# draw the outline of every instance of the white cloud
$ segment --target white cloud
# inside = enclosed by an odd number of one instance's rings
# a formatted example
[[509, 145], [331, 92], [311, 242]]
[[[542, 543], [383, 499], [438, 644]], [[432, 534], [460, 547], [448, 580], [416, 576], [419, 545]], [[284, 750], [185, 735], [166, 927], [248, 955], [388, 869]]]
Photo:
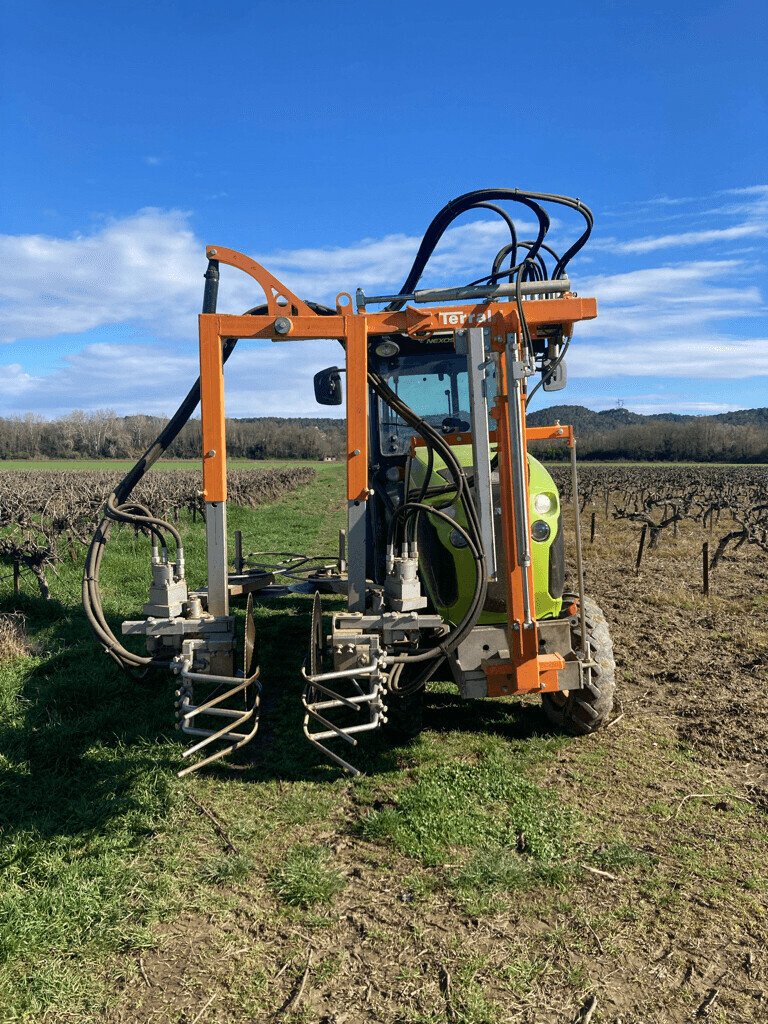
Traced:
[[[202, 275], [205, 264], [204, 246], [191, 230], [188, 213], [147, 208], [128, 218], [111, 220], [93, 234], [64, 239], [41, 235], [0, 236], [0, 260], [13, 268], [13, 277], [0, 279], [0, 341], [78, 333], [109, 325], [132, 323], [163, 337], [186, 337], [195, 332], [202, 294]], [[404, 280], [421, 238], [399, 234], [361, 241], [344, 247], [284, 250], [254, 256], [300, 296], [330, 302], [338, 292], [359, 286], [397, 289]], [[430, 276], [436, 280], [465, 281], [467, 274], [480, 274], [488, 271], [493, 256], [509, 235], [503, 222], [483, 220], [449, 229], [430, 262]], [[257, 284], [241, 273], [224, 269], [219, 308], [236, 313], [263, 300]], [[532, 231], [532, 225], [520, 224], [521, 231]]]
[[[613, 358], [623, 363], [626, 340], [643, 339], [650, 341], [666, 339], [671, 343], [714, 330], [716, 325], [737, 325], [743, 329], [745, 320], [750, 332], [765, 330], [765, 305], [759, 289], [754, 283], [755, 267], [747, 261], [733, 259], [693, 261], [611, 275], [594, 275], [580, 282], [580, 293], [598, 296], [598, 319], [579, 325], [577, 339], [605, 337], [612, 340]], [[693, 367], [690, 375], [697, 375]]]
[[[75, 408], [90, 411], [108, 407], [119, 414], [143, 413], [170, 416], [198, 375], [197, 355], [192, 345], [185, 349], [132, 344], [96, 343], [65, 359], [62, 367], [49, 374], [34, 376], [17, 364], [0, 366], [0, 395], [3, 416], [32, 409], [44, 411], [46, 416], [64, 415]], [[318, 369], [341, 362], [344, 356], [337, 341], [270, 343], [245, 340], [239, 343], [225, 369], [227, 414], [234, 416], [274, 415], [343, 415], [343, 410], [328, 410], [315, 404], [312, 377]], [[302, 358], [297, 360], [292, 344], [302, 344]]]
[[40, 235], [0, 236], [0, 260], [14, 271], [0, 278], [0, 338], [4, 341], [84, 332], [102, 326], [121, 323], [141, 324], [165, 335], [178, 331], [183, 316], [185, 330], [189, 331], [189, 317], [200, 300], [200, 250], [183, 212], [145, 209], [130, 217], [109, 221], [97, 232], [68, 239]]
[[768, 375], [768, 336], [748, 339], [735, 339], [718, 336], [705, 336], [642, 341], [624, 339], [618, 334], [611, 345], [593, 343], [588, 340], [573, 344], [569, 354], [569, 371], [574, 377], [601, 378], [617, 376], [681, 378], [715, 380], [735, 380]]

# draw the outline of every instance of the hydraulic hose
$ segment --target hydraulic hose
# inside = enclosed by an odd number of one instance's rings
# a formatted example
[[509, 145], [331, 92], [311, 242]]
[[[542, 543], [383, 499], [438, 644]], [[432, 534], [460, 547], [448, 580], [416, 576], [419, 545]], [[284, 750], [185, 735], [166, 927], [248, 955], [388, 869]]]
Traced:
[[408, 501], [399, 508], [390, 523], [390, 539], [399, 525], [407, 527], [407, 521], [412, 515], [429, 514], [449, 523], [460, 532], [475, 560], [477, 569], [473, 597], [463, 619], [443, 642], [432, 648], [413, 654], [391, 655], [387, 660], [391, 663], [414, 663], [440, 659], [461, 643], [475, 625], [485, 603], [487, 588], [487, 573], [476, 509], [467, 485], [466, 475], [448, 444], [434, 428], [405, 404], [377, 373], [369, 372], [368, 379], [373, 390], [407, 423], [423, 437], [429, 452], [432, 447], [439, 452], [454, 481], [455, 501], [461, 502], [469, 526], [466, 530], [440, 509], [420, 501]]
[[[170, 523], [152, 516], [147, 508], [129, 500], [134, 489], [149, 470], [168, 449], [194, 413], [200, 401], [200, 381], [199, 376], [175, 413], [155, 440], [107, 498], [104, 516], [95, 530], [86, 556], [82, 584], [82, 601], [85, 614], [97, 639], [124, 670], [143, 676], [151, 668], [169, 666], [169, 660], [136, 654], [122, 645], [110, 628], [103, 609], [100, 581], [101, 565], [112, 528], [118, 522], [130, 524], [156, 538], [162, 547], [166, 548], [165, 533], [173, 537], [179, 574], [183, 576], [183, 544], [178, 530]], [[217, 261], [209, 261], [202, 313], [216, 312], [219, 273]], [[237, 338], [223, 340], [221, 361], [225, 364], [236, 348]], [[326, 306], [308, 301], [308, 306], [321, 315], [332, 315], [335, 311]], [[245, 315], [265, 313], [268, 308], [263, 304], [247, 310]]]
[[[524, 311], [520, 286], [524, 279], [547, 279], [547, 270], [541, 251], [547, 252], [555, 259], [554, 278], [562, 277], [569, 261], [585, 244], [592, 230], [593, 220], [591, 210], [578, 200], [547, 193], [528, 193], [507, 189], [491, 189], [470, 192], [450, 202], [438, 213], [427, 228], [412, 266], [401, 289], [401, 294], [409, 294], [414, 291], [433, 252], [448, 227], [457, 217], [471, 209], [490, 208], [504, 216], [505, 212], [493, 201], [508, 200], [521, 203], [534, 212], [540, 225], [535, 241], [518, 243], [513, 221], [507, 216], [512, 242], [497, 254], [488, 280], [516, 276], [517, 284], [515, 298], [520, 324], [524, 352], [527, 358], [532, 353], [531, 337]], [[414, 502], [406, 494], [406, 501], [397, 511], [390, 524], [390, 538], [394, 539], [398, 523], [405, 531], [409, 519], [424, 513], [450, 522], [464, 538], [477, 566], [475, 589], [469, 609], [447, 641], [429, 650], [416, 654], [395, 656], [389, 659], [396, 664], [441, 658], [460, 643], [474, 626], [484, 606], [487, 587], [487, 575], [477, 516], [466, 475], [446, 443], [430, 425], [405, 405], [377, 374], [369, 373], [369, 382], [376, 393], [406, 422], [423, 437], [428, 449], [428, 472]], [[543, 242], [550, 225], [549, 217], [536, 200], [556, 203], [578, 211], [587, 223], [585, 229], [561, 258]], [[439, 451], [454, 481], [454, 487], [445, 488], [445, 493], [455, 490], [455, 501], [464, 507], [468, 527], [466, 531], [443, 511], [424, 502], [424, 497], [436, 491], [429, 486], [434, 450]], [[389, 312], [401, 309], [406, 300], [395, 299], [386, 307]], [[511, 253], [513, 266], [501, 273], [501, 262]], [[518, 245], [528, 250], [520, 264], [516, 263]], [[564, 355], [564, 351], [549, 370], [550, 377]]]

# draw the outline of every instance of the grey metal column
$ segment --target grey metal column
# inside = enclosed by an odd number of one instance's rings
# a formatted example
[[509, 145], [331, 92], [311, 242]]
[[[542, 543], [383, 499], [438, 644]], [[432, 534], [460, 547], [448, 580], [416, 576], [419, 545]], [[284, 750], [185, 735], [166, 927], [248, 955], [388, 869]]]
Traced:
[[206, 503], [206, 527], [208, 594], [208, 612], [215, 616], [225, 616], [229, 614], [228, 566], [227, 554], [226, 501]]
[[347, 560], [348, 584], [348, 605], [350, 611], [365, 612], [366, 582], [366, 501], [348, 501]]
[[523, 380], [531, 373], [530, 364], [518, 358], [518, 340], [514, 334], [507, 337], [506, 357], [508, 400], [508, 414], [510, 433], [513, 494], [515, 513], [517, 563], [523, 568], [522, 579], [523, 584], [524, 626], [529, 627], [532, 622], [532, 605], [528, 574], [531, 565], [530, 518], [528, 500], [527, 452], [524, 441], [524, 425], [520, 399]]
[[469, 328], [466, 332], [467, 338], [470, 411], [474, 468], [473, 477], [474, 498], [480, 522], [480, 529], [485, 557], [488, 580], [494, 580], [497, 572], [490, 459], [490, 448], [487, 391], [486, 383], [488, 359], [485, 344], [488, 332], [488, 328]]

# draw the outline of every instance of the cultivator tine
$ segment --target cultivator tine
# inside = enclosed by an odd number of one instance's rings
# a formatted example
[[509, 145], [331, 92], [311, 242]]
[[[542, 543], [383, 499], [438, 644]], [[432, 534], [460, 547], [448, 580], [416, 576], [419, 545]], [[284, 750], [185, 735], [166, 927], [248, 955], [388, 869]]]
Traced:
[[[178, 777], [182, 777], [204, 766], [229, 755], [244, 746], [254, 738], [258, 729], [261, 692], [260, 670], [257, 664], [256, 635], [252, 597], [249, 593], [246, 614], [243, 668], [241, 675], [233, 677], [193, 672], [191, 657], [181, 658], [179, 668], [181, 684], [177, 692], [177, 708], [178, 726], [186, 735], [202, 737], [183, 751], [182, 756], [186, 758], [214, 746], [211, 753], [178, 772]], [[202, 704], [194, 704], [194, 686], [195, 682], [214, 686], [213, 693]], [[201, 718], [226, 719], [226, 724], [218, 728], [204, 726], [198, 723]]]
[[[317, 684], [319, 680], [302, 670], [305, 683], [301, 701], [305, 711], [303, 726], [304, 734], [310, 743], [350, 774], [359, 775], [361, 771], [328, 748], [327, 742], [334, 739], [340, 739], [353, 747], [357, 746], [356, 734], [377, 729], [386, 721], [383, 700], [384, 689], [382, 677], [376, 665], [373, 670], [362, 677], [362, 684], [350, 677], [341, 678], [339, 682], [351, 685], [355, 691], [352, 696], [346, 696], [323, 685], [321, 690]], [[348, 712], [351, 706], [358, 715], [367, 712], [366, 721], [353, 724], [333, 721], [327, 716], [329, 712]], [[329, 673], [320, 677], [325, 681], [337, 678], [341, 674]], [[314, 698], [321, 692], [330, 699], [318, 700]]]
[[[303, 726], [304, 734], [311, 744], [350, 774], [359, 775], [360, 771], [327, 746], [327, 740], [340, 739], [353, 747], [357, 746], [356, 734], [377, 729], [385, 722], [386, 707], [383, 703], [384, 677], [376, 661], [368, 665], [337, 671], [322, 673], [325, 640], [322, 624], [322, 611], [319, 593], [315, 593], [313, 606], [310, 649], [302, 673], [305, 683], [302, 694], [302, 703], [305, 712]], [[334, 722], [329, 714], [343, 717]], [[338, 691], [342, 686], [348, 690], [346, 694]], [[366, 721], [360, 721], [361, 714], [367, 714]]]
[[[235, 752], [253, 739], [258, 731], [261, 688], [258, 667], [253, 675], [237, 680], [232, 677], [210, 675], [181, 669], [182, 683], [178, 691], [179, 698], [177, 712], [179, 727], [186, 735], [203, 737], [182, 752], [182, 757], [187, 758], [221, 741], [223, 745], [201, 760], [190, 765], [178, 772], [178, 776], [182, 777], [212, 762]], [[194, 682], [214, 685], [219, 687], [233, 682], [237, 683], [198, 705], [194, 704], [193, 687]], [[193, 724], [202, 716], [228, 720], [221, 728], [209, 728]], [[239, 708], [230, 706], [236, 698], [241, 698], [244, 706]]]

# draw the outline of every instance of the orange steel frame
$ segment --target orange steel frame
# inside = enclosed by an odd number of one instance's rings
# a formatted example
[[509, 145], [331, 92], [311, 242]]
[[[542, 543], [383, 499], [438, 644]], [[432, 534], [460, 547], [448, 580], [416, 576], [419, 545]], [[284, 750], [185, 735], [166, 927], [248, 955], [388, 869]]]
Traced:
[[[558, 690], [558, 673], [565, 663], [558, 654], [540, 654], [534, 607], [533, 622], [527, 628], [523, 620], [523, 572], [527, 572], [531, 602], [534, 594], [532, 566], [523, 567], [519, 562], [516, 544], [509, 417], [510, 394], [503, 355], [509, 344], [517, 345], [521, 325], [515, 303], [485, 301], [480, 304], [380, 312], [354, 311], [350, 294], [341, 292], [336, 299], [336, 315], [318, 315], [253, 259], [230, 249], [216, 246], [207, 248], [207, 258], [240, 269], [259, 283], [267, 298], [267, 313], [259, 315], [200, 314], [199, 321], [204, 500], [209, 503], [226, 501], [225, 407], [222, 350], [223, 339], [261, 339], [279, 342], [331, 338], [340, 340], [346, 348], [347, 500], [358, 504], [369, 498], [368, 405], [367, 355], [368, 337], [403, 333], [418, 340], [448, 329], [480, 324], [491, 327], [491, 349], [498, 354], [496, 424], [502, 515], [502, 539], [507, 556], [506, 587], [510, 660], [485, 663], [489, 696]], [[532, 338], [545, 326], [558, 325], [569, 336], [574, 323], [597, 316], [596, 299], [568, 295], [559, 298], [525, 301], [526, 321]], [[524, 429], [524, 439], [565, 439], [573, 446], [572, 429], [560, 426]]]

